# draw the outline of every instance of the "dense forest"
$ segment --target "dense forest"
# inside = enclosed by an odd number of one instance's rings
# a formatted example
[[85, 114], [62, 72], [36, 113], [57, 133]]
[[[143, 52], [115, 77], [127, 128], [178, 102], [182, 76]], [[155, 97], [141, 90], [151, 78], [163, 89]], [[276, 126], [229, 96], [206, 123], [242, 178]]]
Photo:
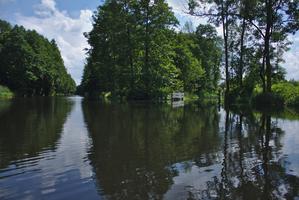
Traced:
[[99, 7], [93, 18], [94, 22], [92, 31], [85, 34], [91, 47], [88, 51], [88, 56], [80, 89], [82, 93], [92, 97], [98, 96], [102, 94], [109, 94], [113, 97], [124, 99], [161, 99], [166, 97], [170, 93], [176, 91], [183, 91], [191, 93], [202, 94], [206, 91], [211, 92], [217, 90], [220, 74], [221, 52], [222, 40], [217, 35], [215, 27], [208, 25], [199, 25], [194, 32], [190, 24], [186, 24], [185, 31], [178, 31], [178, 21], [166, 2], [162, 0], [152, 2], [146, 1], [116, 1], [107, 1]]
[[[81, 85], [80, 92], [88, 96], [98, 96], [102, 94], [109, 94], [113, 97], [132, 99], [160, 99], [175, 91], [182, 91], [199, 95], [217, 93], [221, 89], [225, 95], [228, 104], [238, 101], [266, 100], [266, 103], [275, 103], [267, 101], [282, 99], [278, 102], [286, 103], [289, 99], [284, 99], [288, 95], [275, 90], [284, 86], [287, 92], [295, 87], [298, 91], [297, 83], [285, 81], [285, 70], [281, 65], [283, 61], [283, 53], [288, 50], [291, 43], [288, 39], [289, 34], [295, 34], [299, 27], [299, 1], [277, 0], [243, 0], [239, 1], [231, 0], [215, 0], [211, 1], [203, 0], [189, 0], [188, 5], [188, 11], [189, 15], [208, 19], [209, 25], [200, 25], [194, 29], [191, 22], [180, 26], [172, 10], [164, 0], [153, 1], [143, 0], [106, 0], [104, 4], [99, 7], [93, 18], [93, 28], [91, 32], [85, 34], [91, 47], [88, 51], [88, 56]], [[215, 27], [221, 27], [223, 35], [218, 36]]]
[[50, 41], [33, 30], [27, 30], [23, 27], [17, 25], [13, 27], [8, 23], [6, 21], [0, 20], [0, 85], [4, 85], [18, 95], [25, 96], [45, 96], [61, 94], [70, 94], [75, 92], [76, 86], [74, 81], [68, 73], [65, 67], [59, 50], [55, 41], [53, 40]]

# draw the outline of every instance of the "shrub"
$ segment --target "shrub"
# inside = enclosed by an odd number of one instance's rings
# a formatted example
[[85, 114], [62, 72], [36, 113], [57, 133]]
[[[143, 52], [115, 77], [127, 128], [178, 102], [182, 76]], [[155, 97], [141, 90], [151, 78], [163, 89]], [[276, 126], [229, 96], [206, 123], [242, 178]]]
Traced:
[[253, 98], [253, 102], [257, 107], [262, 108], [269, 108], [276, 107], [280, 108], [284, 106], [284, 99], [280, 96], [274, 93], [259, 93]]
[[0, 98], [9, 98], [13, 97], [13, 94], [7, 87], [3, 86], [0, 85]]
[[278, 83], [273, 85], [272, 88], [273, 93], [283, 99], [285, 105], [298, 106], [299, 106], [299, 86], [289, 82], [281, 82], [283, 83]]

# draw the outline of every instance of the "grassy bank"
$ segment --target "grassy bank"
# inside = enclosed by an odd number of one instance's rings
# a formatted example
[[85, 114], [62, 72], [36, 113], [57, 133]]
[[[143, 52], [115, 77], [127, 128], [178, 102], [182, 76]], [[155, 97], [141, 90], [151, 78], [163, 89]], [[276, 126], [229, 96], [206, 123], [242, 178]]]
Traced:
[[12, 91], [7, 88], [8, 87], [2, 86], [0, 84], [0, 98], [2, 98], [3, 100], [3, 98], [7, 99], [8, 98], [12, 98], [14, 95]]

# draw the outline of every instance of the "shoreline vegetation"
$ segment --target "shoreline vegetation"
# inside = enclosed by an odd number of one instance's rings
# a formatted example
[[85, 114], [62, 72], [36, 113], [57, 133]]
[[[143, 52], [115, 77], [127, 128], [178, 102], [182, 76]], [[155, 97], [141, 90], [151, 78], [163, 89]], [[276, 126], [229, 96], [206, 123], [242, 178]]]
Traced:
[[90, 47], [87, 52], [87, 61], [85, 66], [81, 84], [78, 89], [80, 94], [89, 98], [97, 98], [109, 93], [111, 99], [153, 101], [159, 101], [166, 98], [173, 92], [181, 92], [198, 95], [202, 93], [208, 92], [212, 93], [217, 90], [219, 81], [221, 76], [220, 71], [222, 42], [221, 38], [217, 36], [217, 32], [215, 27], [211, 25], [199, 25], [195, 29], [191, 23], [187, 23], [184, 28], [184, 31], [178, 31], [179, 23], [171, 9], [165, 1], [161, 0], [152, 3], [144, 1], [138, 3], [133, 1], [105, 1], [103, 5], [99, 6], [93, 17], [93, 28], [90, 32], [85, 34]]
[[[286, 72], [281, 65], [283, 61], [283, 53], [287, 51], [291, 43], [288, 39], [289, 35], [296, 33], [299, 28], [298, 11], [299, 2], [281, 1], [274, 1], [270, 4], [263, 1], [241, 1], [241, 3], [233, 3], [229, 1], [201, 1], [207, 6], [200, 6], [196, 0], [188, 0], [189, 14], [195, 17], [205, 17], [211, 22], [207, 25], [200, 24], [195, 28], [191, 21], [180, 26], [172, 10], [164, 0], [151, 3], [147, 1], [111, 1], [107, 0], [98, 8], [93, 17], [93, 29], [85, 35], [90, 46], [87, 52], [87, 59], [81, 83], [78, 87], [78, 94], [90, 98], [101, 98], [113, 100], [132, 100], [159, 101], [166, 98], [173, 92], [184, 92], [187, 96], [187, 100], [219, 102], [220, 96], [225, 107], [243, 104], [258, 107], [280, 108], [286, 106], [297, 107], [299, 101], [298, 82], [285, 80]], [[216, 30], [217, 26], [223, 26], [223, 36], [219, 36]], [[284, 23], [283, 18], [289, 19]], [[110, 26], [113, 22], [114, 26]]]
[[[84, 34], [90, 46], [87, 50], [87, 57], [81, 82], [77, 87], [65, 67], [55, 40], [50, 41], [33, 30], [27, 30], [21, 26], [13, 26], [0, 19], [0, 84], [4, 86], [0, 92], [2, 96], [10, 97], [15, 96], [47, 96], [77, 94], [89, 98], [102, 99], [108, 101], [146, 101], [157, 102], [166, 101], [173, 92], [184, 92], [186, 102], [196, 101], [205, 102], [223, 103], [224, 107], [248, 105], [252, 107], [265, 108], [299, 107], [299, 82], [292, 80], [286, 80], [286, 71], [282, 66], [284, 53], [289, 50], [291, 43], [288, 39], [290, 34], [295, 34], [299, 28], [299, 1], [274, 0], [268, 1], [259, 0], [255, 1], [247, 0], [233, 3], [229, 1], [202, 1], [203, 7], [196, 0], [188, 0], [188, 11], [190, 16], [208, 19], [209, 24], [199, 24], [196, 28], [190, 20], [181, 25], [166, 1], [162, 0], [152, 2], [141, 0], [115, 1], [107, 0], [99, 6], [93, 16], [93, 27], [91, 31]], [[222, 37], [217, 31], [216, 27], [222, 27]]]
[[0, 85], [5, 86], [0, 92], [3, 97], [11, 97], [13, 92], [15, 96], [22, 96], [26, 97], [35, 96], [53, 96], [61, 94], [67, 95], [75, 93], [76, 86], [75, 82], [65, 68], [61, 55], [55, 40], [50, 41], [33, 30], [27, 30], [21, 26], [11, 26], [7, 21], [0, 20]]

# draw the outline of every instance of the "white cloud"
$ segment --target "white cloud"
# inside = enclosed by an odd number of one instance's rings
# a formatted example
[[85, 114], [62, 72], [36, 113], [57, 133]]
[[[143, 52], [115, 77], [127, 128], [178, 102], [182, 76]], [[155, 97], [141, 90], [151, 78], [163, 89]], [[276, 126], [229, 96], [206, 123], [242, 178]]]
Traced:
[[61, 52], [64, 61], [67, 68], [69, 72], [75, 80], [78, 85], [81, 79], [85, 59], [85, 55], [84, 48], [87, 48], [88, 46], [86, 39], [83, 35], [83, 32], [87, 32], [91, 30], [92, 26], [91, 20], [92, 12], [91, 10], [81, 10], [79, 18], [74, 18], [70, 17], [66, 11], [60, 11], [56, 6], [55, 0], [41, 0], [40, 4], [34, 6], [34, 16], [24, 16], [20, 14], [16, 16], [16, 23], [22, 25], [29, 29], [35, 29], [36, 31], [50, 39], [55, 39]]
[[283, 67], [285, 67], [287, 71], [287, 79], [292, 79], [299, 80], [299, 33], [296, 33], [298, 34], [292, 36], [289, 38], [292, 43], [293, 41], [290, 51], [286, 52], [284, 56], [285, 64], [284, 62]]

